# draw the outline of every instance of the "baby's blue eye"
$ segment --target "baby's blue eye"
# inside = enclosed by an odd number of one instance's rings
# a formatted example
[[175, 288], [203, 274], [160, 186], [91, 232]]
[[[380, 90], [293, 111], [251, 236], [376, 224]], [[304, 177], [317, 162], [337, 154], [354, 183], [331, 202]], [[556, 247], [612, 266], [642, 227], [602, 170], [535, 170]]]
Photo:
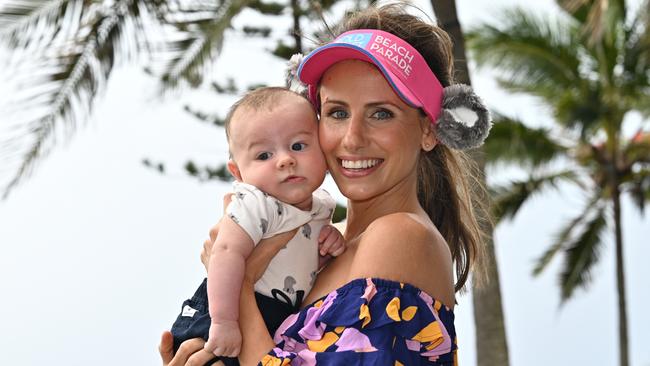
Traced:
[[268, 160], [270, 158], [270, 154], [267, 152], [263, 152], [259, 154], [258, 154], [256, 158], [256, 160], [263, 160], [261, 161]]
[[295, 143], [291, 145], [291, 150], [294, 151], [301, 151], [305, 149], [306, 148], [306, 144], [304, 143]]

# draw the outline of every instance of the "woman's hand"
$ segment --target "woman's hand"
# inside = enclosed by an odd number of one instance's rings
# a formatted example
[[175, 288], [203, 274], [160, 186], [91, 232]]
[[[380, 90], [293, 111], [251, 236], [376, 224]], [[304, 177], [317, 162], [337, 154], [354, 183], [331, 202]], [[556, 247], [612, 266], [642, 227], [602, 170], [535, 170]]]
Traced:
[[[257, 245], [246, 261], [246, 269], [245, 280], [251, 281], [253, 284], [259, 280], [265, 271], [272, 258], [280, 251], [297, 232], [298, 228], [294, 230], [276, 235], [270, 238], [264, 239]], [[207, 272], [209, 266], [210, 258], [212, 251], [212, 247], [219, 231], [219, 222], [210, 229], [210, 239], [205, 240], [201, 251], [200, 258]]]
[[284, 233], [278, 234], [270, 238], [264, 239], [257, 245], [246, 261], [246, 270], [244, 280], [249, 282], [251, 284], [255, 284], [263, 275], [272, 259], [281, 249], [285, 247], [288, 242], [297, 232], [298, 228]]
[[[204, 350], [205, 341], [200, 338], [196, 338], [188, 340], [182, 343], [175, 355], [173, 349], [173, 336], [169, 331], [165, 331], [162, 335], [161, 342], [159, 346], [159, 350], [163, 366], [203, 365], [204, 365], [215, 357], [212, 353]], [[223, 365], [222, 363], [218, 362], [217, 365]]]

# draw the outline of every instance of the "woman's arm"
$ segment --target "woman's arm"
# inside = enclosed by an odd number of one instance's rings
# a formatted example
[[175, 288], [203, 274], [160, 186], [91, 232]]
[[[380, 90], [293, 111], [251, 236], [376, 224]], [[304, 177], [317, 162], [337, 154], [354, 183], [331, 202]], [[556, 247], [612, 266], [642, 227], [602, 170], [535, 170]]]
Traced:
[[258, 244], [253, 252], [246, 261], [246, 272], [241, 291], [240, 298], [240, 328], [243, 338], [242, 348], [239, 357], [240, 365], [244, 366], [257, 365], [260, 361], [275, 345], [272, 338], [269, 334], [255, 299], [254, 292], [254, 285], [261, 277], [266, 270], [271, 260], [287, 243], [296, 233], [297, 229], [288, 232], [279, 234], [271, 238], [264, 240]]
[[243, 339], [241, 351], [238, 358], [241, 366], [249, 366], [257, 365], [260, 361], [275, 345], [268, 331], [256, 302], [253, 286], [248, 280], [245, 280], [242, 286], [240, 298], [240, 328]]

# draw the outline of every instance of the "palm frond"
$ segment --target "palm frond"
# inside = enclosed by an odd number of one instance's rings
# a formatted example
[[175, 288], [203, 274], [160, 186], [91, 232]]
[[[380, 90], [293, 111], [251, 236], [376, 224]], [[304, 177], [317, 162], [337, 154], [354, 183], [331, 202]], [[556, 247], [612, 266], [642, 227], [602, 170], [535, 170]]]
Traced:
[[626, 179], [627, 181], [624, 186], [624, 188], [631, 196], [633, 202], [639, 210], [642, 215], [644, 214], [646, 204], [650, 201], [650, 168], [646, 168], [633, 173]]
[[[577, 20], [580, 22], [583, 34], [588, 38], [590, 43], [595, 44], [602, 41], [604, 37], [611, 36], [615, 33], [614, 29], [620, 24], [625, 23], [626, 11], [625, 0], [558, 0], [557, 3]], [[609, 39], [610, 42], [614, 40]]]
[[533, 196], [540, 193], [549, 187], [556, 188], [560, 182], [571, 182], [580, 185], [580, 182], [577, 173], [571, 170], [567, 170], [540, 176], [530, 176], [527, 180], [514, 181], [505, 186], [491, 187], [491, 191], [493, 202], [493, 216], [498, 223], [507, 218], [513, 218], [527, 201]]
[[65, 39], [68, 35], [76, 33], [80, 26], [81, 15], [84, 4], [84, 0], [58, 0], [54, 1], [42, 0], [9, 0], [0, 6], [0, 42], [4, 43], [9, 47], [15, 49], [37, 49], [45, 47], [58, 37]]
[[627, 102], [627, 108], [639, 110], [646, 118], [650, 117], [650, 98], [646, 97], [650, 94], [650, 62], [650, 1], [646, 0], [641, 5], [638, 12], [629, 26], [625, 31], [625, 40], [622, 64], [621, 87], [621, 98]]
[[546, 250], [542, 256], [538, 259], [532, 272], [535, 277], [541, 274], [555, 256], [570, 243], [570, 239], [573, 237], [573, 233], [581, 226], [588, 217], [590, 212], [595, 208], [601, 198], [599, 193], [593, 195], [592, 199], [587, 204], [581, 213], [565, 224], [559, 232], [555, 236], [553, 244]]
[[19, 87], [7, 113], [12, 124], [2, 127], [15, 132], [3, 136], [0, 140], [0, 145], [11, 144], [17, 147], [10, 156], [4, 155], [0, 159], [3, 163], [3, 168], [12, 171], [11, 176], [6, 182], [0, 182], [4, 186], [3, 199], [22, 181], [30, 175], [38, 161], [49, 153], [57, 140], [61, 139], [68, 140], [89, 114], [96, 96], [103, 90], [117, 58], [128, 55], [138, 42], [133, 43], [131, 38], [127, 39], [123, 36], [124, 30], [139, 26], [139, 4], [129, 1], [116, 3], [102, 12], [89, 11], [81, 16], [86, 27], [81, 29], [72, 39], [61, 44], [51, 44], [50, 47], [38, 54], [29, 56], [37, 58], [24, 73], [31, 70], [35, 75], [16, 75]]
[[166, 43], [164, 52], [168, 60], [162, 68], [161, 79], [164, 87], [171, 88], [177, 87], [182, 79], [193, 85], [202, 83], [202, 76], [207, 73], [207, 69], [220, 51], [224, 38], [224, 32], [231, 26], [232, 20], [253, 0], [232, 0], [222, 2], [211, 9], [206, 9], [200, 14], [189, 18], [187, 13], [176, 14], [174, 19], [166, 19], [167, 23], [177, 28], [176, 39]]
[[485, 24], [471, 29], [466, 35], [467, 44], [479, 66], [489, 65], [508, 76], [500, 78], [505, 87], [514, 91], [525, 91], [546, 99], [553, 99], [554, 94], [562, 90], [572, 88], [581, 80], [579, 46], [576, 26], [562, 20], [552, 23], [546, 18], [542, 18], [520, 9], [505, 10], [498, 25]]
[[490, 136], [486, 141], [483, 148], [486, 154], [486, 162], [489, 164], [502, 163], [500, 162], [517, 164], [532, 168], [536, 168], [551, 161], [557, 157], [565, 154], [567, 149], [563, 146], [555, 141], [550, 136], [550, 131], [545, 128], [532, 128], [525, 125], [522, 121], [504, 116], [495, 112], [493, 115], [493, 126], [490, 132]]
[[624, 160], [626, 164], [631, 166], [638, 162], [645, 163], [650, 163], [650, 132], [639, 131], [623, 148], [622, 151], [623, 160]]
[[591, 279], [591, 271], [594, 264], [598, 261], [601, 247], [603, 246], [602, 235], [607, 226], [607, 222], [605, 214], [605, 207], [601, 206], [591, 212], [591, 217], [585, 221], [578, 234], [566, 244], [565, 261], [560, 277], [561, 293], [561, 301], [563, 302], [569, 299], [577, 288], [587, 286]]
[[596, 133], [601, 126], [602, 118], [608, 111], [608, 106], [602, 103], [603, 97], [603, 93], [601, 87], [595, 82], [585, 80], [579, 88], [569, 90], [559, 91], [555, 99], [555, 104], [553, 110], [553, 114], [557, 122], [567, 129], [577, 131], [581, 140], [586, 141]]

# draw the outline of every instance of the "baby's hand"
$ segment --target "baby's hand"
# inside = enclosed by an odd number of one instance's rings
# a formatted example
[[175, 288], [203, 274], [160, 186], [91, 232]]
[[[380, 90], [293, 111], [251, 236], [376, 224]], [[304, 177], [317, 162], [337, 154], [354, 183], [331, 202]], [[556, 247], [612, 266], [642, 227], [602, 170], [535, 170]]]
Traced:
[[319, 254], [322, 256], [330, 255], [334, 257], [341, 255], [346, 249], [344, 240], [342, 235], [334, 226], [330, 225], [326, 225], [321, 229], [318, 240], [319, 244]]
[[226, 321], [218, 323], [211, 323], [208, 342], [205, 344], [204, 349], [215, 354], [216, 356], [235, 357], [239, 355], [241, 348], [242, 338], [239, 327], [238, 322], [234, 321]]

